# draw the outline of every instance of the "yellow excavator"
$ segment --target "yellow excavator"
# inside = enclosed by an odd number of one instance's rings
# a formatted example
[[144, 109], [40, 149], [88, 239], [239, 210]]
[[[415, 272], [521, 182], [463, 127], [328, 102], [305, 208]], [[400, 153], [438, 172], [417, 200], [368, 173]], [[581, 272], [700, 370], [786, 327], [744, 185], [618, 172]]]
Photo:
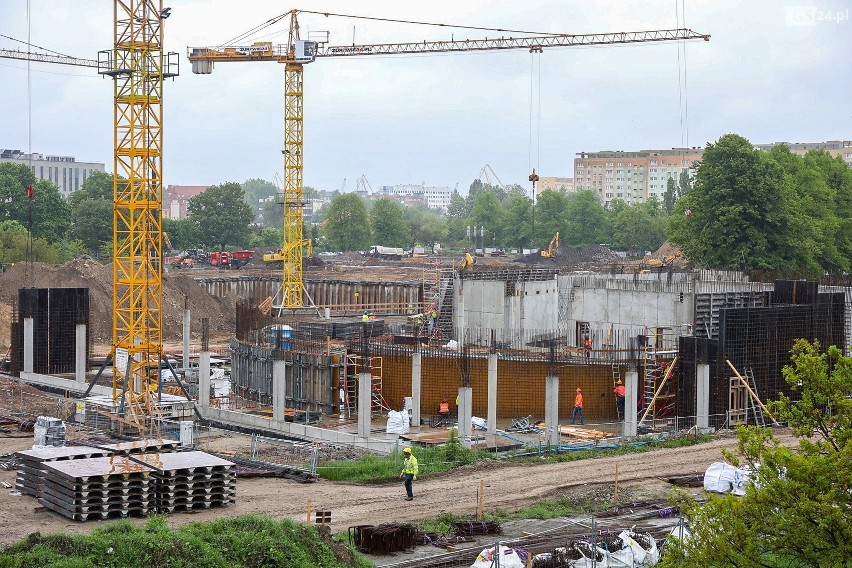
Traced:
[[650, 259], [646, 261], [647, 265], [652, 268], [663, 268], [668, 266], [677, 258], [681, 256], [680, 252], [675, 253], [677, 254], [671, 255], [667, 255], [660, 259]]
[[459, 272], [466, 270], [472, 269], [475, 263], [475, 258], [469, 253], [465, 253], [464, 257], [458, 265], [457, 270]]
[[541, 257], [548, 258], [552, 258], [556, 250], [559, 246], [559, 232], [557, 231], [552, 238], [546, 250], [541, 250], [540, 253]]

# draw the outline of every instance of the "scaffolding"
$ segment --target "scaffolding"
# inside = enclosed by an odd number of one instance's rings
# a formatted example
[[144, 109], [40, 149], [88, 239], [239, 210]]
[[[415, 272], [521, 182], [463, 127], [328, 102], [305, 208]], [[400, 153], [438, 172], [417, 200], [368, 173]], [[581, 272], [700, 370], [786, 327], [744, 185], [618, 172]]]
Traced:
[[358, 374], [369, 372], [371, 379], [370, 391], [371, 395], [371, 415], [381, 415], [392, 409], [384, 397], [382, 387], [382, 357], [366, 357], [354, 354], [347, 354], [346, 361], [345, 384], [343, 390], [344, 399], [343, 403], [347, 419], [357, 414], [358, 396]]
[[641, 400], [642, 423], [647, 418], [654, 420], [664, 417], [673, 413], [675, 409], [675, 389], [669, 382], [674, 374], [674, 367], [678, 353], [678, 340], [679, 332], [671, 327], [655, 327], [647, 329], [643, 337], [644, 341], [643, 357], [644, 365], [644, 380]]

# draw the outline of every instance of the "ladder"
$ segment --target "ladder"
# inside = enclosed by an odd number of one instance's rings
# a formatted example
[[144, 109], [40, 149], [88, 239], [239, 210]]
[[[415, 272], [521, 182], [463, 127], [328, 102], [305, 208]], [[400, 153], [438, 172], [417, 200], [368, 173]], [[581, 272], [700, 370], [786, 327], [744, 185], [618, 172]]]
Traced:
[[[645, 374], [643, 402], [643, 409], [648, 409], [653, 402], [659, 371], [656, 359], [656, 333], [646, 335], [645, 352]], [[649, 413], [652, 420], [654, 417], [653, 408]]]
[[[749, 396], [749, 401], [748, 408], [751, 412], [754, 419], [754, 423], [759, 426], [764, 427], [766, 426], [764, 413], [760, 405], [754, 399], [754, 397]], [[748, 385], [757, 396], [759, 396], [754, 375], [752, 368], [747, 368], [744, 374], [744, 377]]]

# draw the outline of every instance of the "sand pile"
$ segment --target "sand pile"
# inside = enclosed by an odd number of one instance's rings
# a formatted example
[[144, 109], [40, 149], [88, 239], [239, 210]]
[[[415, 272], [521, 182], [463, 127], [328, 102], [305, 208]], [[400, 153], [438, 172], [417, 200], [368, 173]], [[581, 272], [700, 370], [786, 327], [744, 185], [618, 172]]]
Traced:
[[[18, 289], [24, 287], [48, 288], [59, 287], [72, 287], [89, 288], [91, 339], [94, 344], [110, 344], [112, 340], [112, 266], [102, 264], [91, 258], [84, 256], [62, 265], [33, 263], [30, 270], [25, 263], [18, 263], [0, 276], [0, 341], [7, 346], [11, 319], [11, 304], [17, 301]], [[201, 327], [200, 320], [204, 317], [209, 318], [211, 335], [220, 335], [233, 332], [235, 325], [235, 297], [217, 298], [207, 293], [206, 289], [195, 281], [192, 274], [173, 271], [163, 276], [163, 341], [179, 341], [181, 337], [184, 302], [186, 297], [191, 312], [193, 336], [199, 336]]]

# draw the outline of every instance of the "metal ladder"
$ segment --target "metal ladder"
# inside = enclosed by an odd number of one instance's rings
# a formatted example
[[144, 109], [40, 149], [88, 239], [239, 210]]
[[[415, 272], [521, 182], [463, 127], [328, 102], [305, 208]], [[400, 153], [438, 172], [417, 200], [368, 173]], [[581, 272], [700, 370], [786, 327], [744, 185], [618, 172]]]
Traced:
[[[752, 396], [749, 396], [749, 409], [752, 413], [754, 419], [754, 423], [759, 426], [764, 427], [766, 426], [764, 413], [762, 408]], [[754, 374], [752, 368], [745, 369], [744, 377], [748, 385], [757, 396], [758, 394]]]
[[[643, 411], [651, 406], [654, 396], [659, 370], [656, 359], [656, 333], [647, 335], [646, 334], [645, 354], [645, 371]], [[654, 411], [653, 409], [648, 413], [649, 418], [654, 419]]]

